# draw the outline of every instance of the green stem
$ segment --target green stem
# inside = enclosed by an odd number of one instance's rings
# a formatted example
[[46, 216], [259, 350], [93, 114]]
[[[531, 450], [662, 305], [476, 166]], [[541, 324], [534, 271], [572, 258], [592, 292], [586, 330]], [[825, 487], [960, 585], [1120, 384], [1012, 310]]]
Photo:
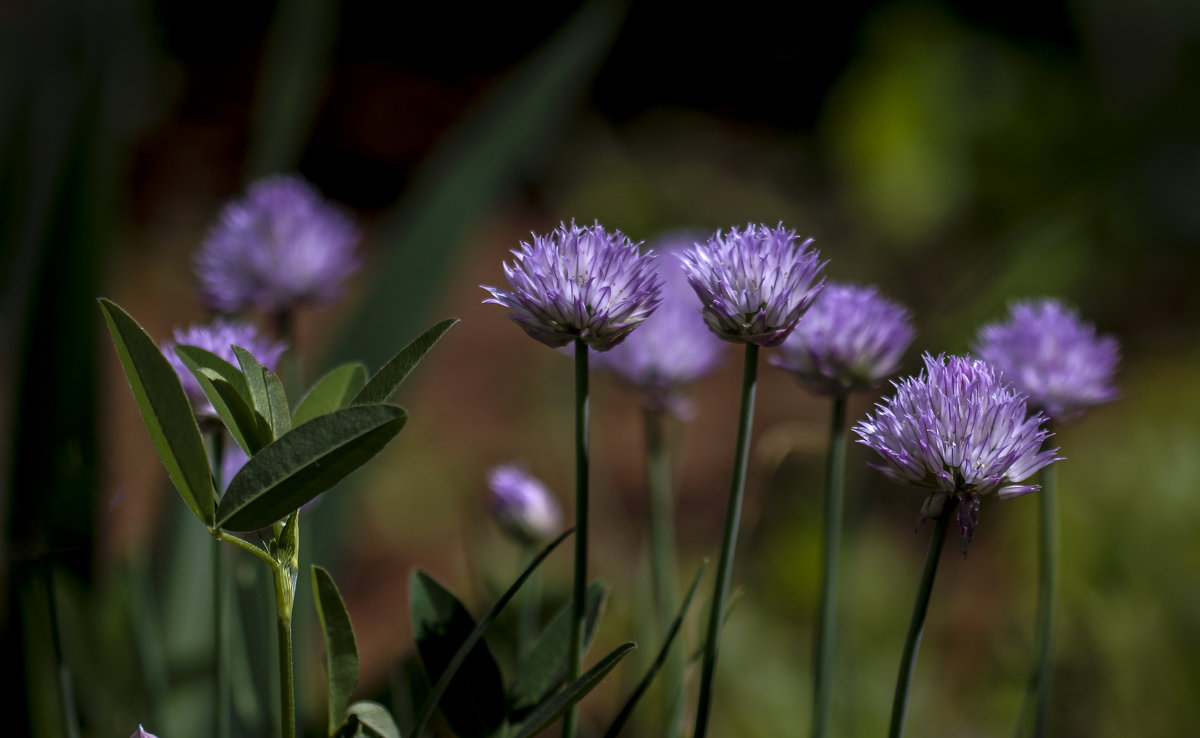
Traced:
[[[588, 534], [588, 479], [589, 475], [588, 438], [588, 346], [580, 339], [575, 339], [575, 439], [576, 461], [576, 512], [574, 571], [571, 624], [566, 683], [571, 683], [579, 676], [581, 668], [586, 605]], [[567, 710], [563, 718], [562, 738], [574, 738], [578, 724], [578, 702]]]
[[951, 496], [946, 502], [941, 514], [937, 519], [928, 550], [902, 657], [893, 704], [889, 738], [902, 738], [909, 691], [914, 670], [917, 651], [919, 647], [931, 592], [946, 534], [958, 500]]
[[843, 511], [845, 453], [846, 449], [846, 396], [838, 395], [833, 398], [830, 438], [826, 463], [826, 480], [823, 570], [817, 630], [817, 656], [815, 666], [813, 720], [812, 734], [814, 738], [823, 738], [827, 733], [830, 721], [836, 636], [838, 567]]
[[[672, 610], [678, 597], [676, 576], [672, 494], [669, 461], [665, 436], [665, 416], [664, 411], [644, 408], [644, 421], [647, 462], [647, 484], [649, 492], [649, 529], [651, 556], [651, 570], [657, 619], [664, 630], [670, 627], [673, 614]], [[686, 666], [682, 643], [672, 645], [665, 667], [663, 691], [665, 724], [668, 736], [678, 736], [682, 721], [684, 673]]]
[[745, 357], [740, 412], [733, 471], [725, 521], [723, 540], [704, 650], [698, 705], [694, 737], [701, 738], [705, 735], [711, 706], [713, 682], [720, 634], [729, 589], [744, 489], [754, 405], [759, 346], [747, 343]]
[[288, 574], [281, 565], [275, 564], [272, 568], [275, 592], [277, 613], [277, 630], [278, 662], [280, 686], [280, 725], [283, 738], [296, 738], [291, 615], [294, 592], [293, 585]]
[[1037, 696], [1033, 737], [1040, 738], [1047, 734], [1048, 719], [1053, 671], [1054, 641], [1054, 629], [1057, 607], [1058, 558], [1057, 551], [1058, 525], [1056, 495], [1056, 467], [1052, 464], [1042, 469], [1040, 498], [1041, 518], [1041, 571], [1039, 593], [1039, 657], [1037, 671]]
[[[212, 567], [214, 640], [213, 644], [214, 662], [214, 679], [213, 700], [214, 732], [215, 738], [224, 738], [229, 735], [228, 680], [227, 652], [225, 646], [225, 607], [226, 575], [221, 540], [214, 539], [212, 543]], [[218, 491], [222, 490], [224, 481], [222, 477], [224, 449], [223, 436], [219, 433], [211, 433], [210, 438], [212, 451], [211, 455], [214, 486]]]

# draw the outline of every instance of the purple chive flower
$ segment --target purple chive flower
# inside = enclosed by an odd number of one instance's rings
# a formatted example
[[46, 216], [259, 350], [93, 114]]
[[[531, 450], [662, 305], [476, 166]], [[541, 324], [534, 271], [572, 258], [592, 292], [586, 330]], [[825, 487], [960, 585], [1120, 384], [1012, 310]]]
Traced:
[[157, 738], [152, 734], [148, 733], [140, 724], [137, 729], [131, 734], [130, 738]]
[[[663, 279], [662, 303], [640, 328], [619, 345], [596, 357], [595, 365], [598, 370], [606, 371], [640, 392], [646, 405], [652, 409], [685, 412], [686, 404], [680, 396], [682, 388], [712, 371], [720, 361], [726, 345], [717, 339], [705, 325], [682, 267], [676, 259], [659, 259], [659, 276]], [[684, 235], [673, 234], [662, 238], [656, 244], [656, 251], [663, 254], [682, 252], [692, 241]]]
[[206, 350], [237, 366], [239, 366], [231, 346], [237, 345], [249, 351], [260, 363], [269, 368], [276, 366], [282, 353], [285, 349], [285, 344], [271, 341], [261, 336], [256, 328], [250, 323], [219, 319], [208, 325], [194, 325], [183, 330], [175, 329], [174, 340], [164, 343], [160, 348], [179, 376], [181, 383], [199, 418], [216, 418], [216, 412], [205, 396], [194, 376], [174, 351], [176, 345], [192, 345]]
[[655, 255], [642, 252], [620, 231], [607, 232], [599, 223], [581, 229], [573, 221], [544, 236], [534, 234], [533, 243], [521, 242], [519, 250], [513, 250], [514, 262], [502, 265], [511, 290], [482, 285], [493, 296], [483, 302], [498, 304], [511, 309], [510, 317], [530, 336], [551, 347], [561, 347], [578, 338], [596, 351], [606, 351], [619, 343], [654, 311], [660, 301], [661, 284], [655, 275]]
[[1112, 380], [1119, 358], [1119, 347], [1115, 337], [1097, 335], [1095, 327], [1082, 321], [1075, 311], [1052, 299], [1013, 303], [1008, 321], [986, 325], [980, 331], [972, 350], [980, 357], [991, 363], [1020, 391], [1027, 395], [1030, 405], [1056, 421], [1076, 420], [1089, 406], [1114, 400], [1119, 394]]
[[749, 224], [743, 231], [733, 228], [725, 235], [719, 231], [704, 244], [698, 243], [680, 256], [689, 282], [703, 304], [703, 317], [712, 332], [724, 340], [737, 343], [751, 343], [766, 347], [778, 346], [794, 328], [821, 288], [817, 278], [824, 266], [817, 251], [809, 248], [812, 238], [798, 243], [796, 234], [779, 224], [773, 229], [761, 224]]
[[487, 482], [491, 491], [490, 508], [492, 515], [504, 531], [518, 541], [526, 545], [534, 545], [557, 532], [561, 524], [561, 512], [551, 493], [542, 482], [515, 463], [495, 467], [487, 474]]
[[895, 371], [902, 356], [914, 337], [910, 314], [904, 307], [881, 296], [871, 287], [827, 283], [801, 321], [769, 360], [772, 364], [790, 372], [815, 393], [844, 397], [852, 391], [872, 388]]
[[1001, 381], [999, 374], [989, 363], [968, 357], [923, 355], [925, 369], [920, 375], [895, 382], [896, 394], [875, 405], [875, 411], [853, 428], [862, 443], [877, 452], [886, 463], [874, 466], [894, 481], [933, 490], [922, 506], [921, 519], [939, 516], [948, 497], [959, 499], [958, 518], [965, 553], [977, 525], [980, 499], [993, 494], [1004, 500], [1038, 490], [1038, 484], [1021, 484], [1038, 470], [1059, 459], [1056, 449], [1042, 450], [1043, 442], [1053, 434], [1042, 427], [1043, 414], [1027, 415], [1025, 397]]
[[251, 307], [276, 315], [304, 302], [329, 303], [340, 295], [342, 284], [361, 264], [353, 249], [360, 236], [351, 220], [322, 198], [310, 184], [295, 176], [273, 176], [251, 184], [244, 198], [226, 205], [195, 258], [194, 264], [205, 300], [210, 307], [223, 312], [236, 312]]

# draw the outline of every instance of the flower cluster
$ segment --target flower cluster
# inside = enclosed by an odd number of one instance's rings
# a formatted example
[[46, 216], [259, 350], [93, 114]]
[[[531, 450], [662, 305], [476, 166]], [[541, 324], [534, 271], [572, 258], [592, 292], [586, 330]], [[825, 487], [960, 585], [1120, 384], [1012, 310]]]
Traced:
[[491, 491], [490, 506], [493, 517], [505, 532], [523, 544], [532, 545], [549, 537], [559, 530], [561, 523], [561, 513], [552, 495], [542, 482], [515, 463], [495, 467], [488, 473], [487, 482]]
[[717, 232], [704, 244], [697, 244], [681, 256], [688, 281], [703, 304], [703, 317], [711, 331], [726, 341], [772, 347], [781, 344], [813, 301], [823, 284], [816, 279], [824, 266], [817, 251], [809, 248], [812, 238], [799, 243], [795, 232], [786, 229], [780, 224], [773, 229], [761, 224], [748, 224], [744, 231], [733, 228], [727, 233]]
[[1053, 434], [1043, 428], [1044, 415], [1027, 415], [1025, 398], [1003, 382], [989, 363], [968, 357], [923, 355], [925, 371], [896, 383], [896, 394], [877, 404], [873, 413], [853, 428], [863, 443], [884, 458], [883, 465], [873, 465], [894, 481], [932, 489], [922, 508], [922, 518], [937, 517], [950, 496], [960, 500], [958, 515], [965, 553], [977, 523], [980, 497], [994, 495], [1003, 500], [1038, 490], [1040, 485], [1022, 483], [1037, 471], [1057, 459], [1057, 449], [1042, 450], [1043, 442]]
[[573, 221], [544, 236], [534, 235], [532, 243], [522, 242], [512, 264], [505, 262], [503, 266], [510, 290], [482, 285], [493, 297], [485, 300], [511, 309], [510, 318], [524, 329], [528, 335], [551, 347], [561, 347], [578, 338], [596, 351], [605, 351], [618, 344], [653, 312], [660, 302], [661, 284], [655, 274], [655, 256], [651, 253], [644, 253], [620, 231], [607, 232], [598, 222], [589, 227], [578, 227]]
[[1075, 311], [1052, 299], [1013, 303], [1008, 321], [983, 326], [972, 349], [979, 357], [995, 365], [1009, 382], [1028, 396], [1030, 405], [1057, 422], [1077, 419], [1089, 406], [1114, 400], [1119, 394], [1112, 380], [1119, 358], [1119, 348], [1116, 339], [1110, 336], [1098, 336], [1095, 327], [1080, 320]]
[[178, 375], [186, 393], [200, 419], [216, 418], [216, 412], [205, 396], [194, 376], [174, 351], [177, 345], [190, 345], [209, 351], [237, 367], [237, 361], [232, 349], [234, 345], [247, 349], [260, 363], [269, 368], [276, 365], [286, 347], [284, 343], [272, 341], [262, 336], [251, 323], [218, 319], [209, 325], [193, 325], [185, 329], [175, 329], [173, 340], [163, 344], [160, 348]]
[[874, 288], [827, 283], [803, 318], [770, 360], [772, 364], [790, 372], [814, 392], [841, 397], [853, 391], [872, 388], [895, 371], [902, 356], [914, 337], [911, 317], [905, 308], [880, 296]]
[[339, 296], [343, 282], [361, 265], [353, 249], [360, 236], [351, 220], [324, 200], [310, 184], [297, 177], [276, 175], [251, 185], [244, 199], [228, 203], [194, 259], [203, 296], [210, 307], [223, 312], [235, 312], [252, 307], [275, 315], [306, 302], [327, 303]]
[[[696, 303], [694, 293], [680, 264], [675, 258], [661, 258], [659, 264], [659, 275], [662, 280], [662, 302], [653, 315], [624, 341], [607, 352], [597, 355], [595, 365], [598, 370], [608, 372], [640, 392], [646, 405], [655, 410], [667, 409], [679, 413], [684, 411], [686, 403], [680, 397], [681, 389], [712, 371], [719, 362], [725, 347], [706, 327]], [[692, 242], [685, 234], [672, 234], [659, 239], [654, 245], [657, 253], [665, 256], [679, 253]]]

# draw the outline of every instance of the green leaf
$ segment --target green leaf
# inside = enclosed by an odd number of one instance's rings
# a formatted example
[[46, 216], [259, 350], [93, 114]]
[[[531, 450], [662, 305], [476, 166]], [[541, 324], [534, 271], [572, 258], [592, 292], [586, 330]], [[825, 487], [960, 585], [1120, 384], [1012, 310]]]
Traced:
[[360, 363], [348, 363], [335, 368], [322, 377], [308, 392], [300, 402], [292, 419], [293, 425], [299, 425], [315, 417], [329, 413], [348, 405], [366, 383], [367, 373], [366, 367]]
[[[442, 696], [447, 690], [460, 667], [472, 653], [488, 627], [542, 562], [573, 532], [573, 528], [567, 530], [541, 550], [524, 570], [488, 611], [458, 648], [457, 652], [440, 673], [426, 703], [414, 724], [413, 736], [420, 736], [436, 705], [443, 705]], [[418, 592], [418, 585], [421, 581], [417, 575], [423, 573], [414, 572], [412, 591]], [[414, 623], [417, 623], [415, 594], [412, 601]], [[426, 663], [427, 674], [433, 674]], [[414, 631], [419, 633], [420, 629], [414, 625]], [[422, 660], [426, 657], [421, 652]]]
[[271, 434], [272, 441], [277, 438], [274, 432], [271, 401], [268, 394], [266, 377], [268, 372], [249, 351], [239, 346], [233, 346], [232, 348], [240, 366], [247, 385], [251, 403], [254, 408], [265, 421], [266, 428]]
[[292, 429], [291, 412], [285, 390], [281, 381], [277, 375], [269, 373], [266, 377], [266, 385], [268, 400], [271, 410], [271, 422], [275, 437], [279, 438]]
[[518, 726], [515, 738], [525, 738], [536, 734], [547, 727], [560, 717], [565, 711], [584, 697], [631, 651], [637, 647], [635, 643], [627, 642], [616, 649], [580, 677], [533, 712], [525, 722]]
[[[485, 642], [478, 640], [470, 649], [440, 696], [439, 706], [454, 733], [461, 738], [490, 738], [505, 722], [506, 708], [502, 675]], [[410, 591], [411, 616], [418, 652], [431, 681], [438, 680], [449, 671], [457, 651], [466, 643], [476, 627], [476, 623], [464, 606], [452, 593], [423, 571], [417, 570], [412, 575]]]
[[[192, 373], [205, 395], [213, 406], [219, 417], [234, 439], [248, 456], [252, 456], [258, 451], [272, 439], [261, 432], [265, 421], [247, 404], [246, 398], [219, 372], [196, 363], [187, 352], [179, 350], [192, 347], [176, 346], [176, 353]], [[237, 377], [244, 383], [244, 377], [238, 372]]]
[[346, 718], [336, 735], [354, 738], [401, 738], [401, 734], [393, 718], [386, 708], [375, 702], [365, 700], [354, 703], [347, 708]]
[[198, 426], [189, 402], [174, 369], [151, 338], [127, 312], [111, 301], [101, 298], [99, 302], [136, 402], [153, 442], [170, 478], [188, 506], [198, 518], [208, 526], [213, 526], [215, 492], [208, 460]]
[[448, 318], [440, 322], [412, 341], [382, 367], [358, 393], [353, 399], [352, 404], [360, 404], [386, 401], [448, 330], [460, 321], [456, 318]]
[[253, 403], [243, 372], [221, 357], [200, 347], [187, 345], [176, 345], [175, 350], [180, 359], [190, 368], [196, 366], [210, 369], [218, 374], [234, 387], [247, 405], [252, 407]]
[[[509, 691], [510, 710], [517, 719], [526, 714], [547, 698], [564, 683], [566, 677], [571, 624], [572, 604], [569, 600], [552, 618], [542, 631], [529, 651], [520, 661], [517, 675]], [[589, 586], [585, 597], [584, 654], [590, 646], [607, 598], [608, 589], [598, 580]]]
[[354, 631], [347, 609], [331, 576], [325, 569], [314, 565], [312, 569], [314, 601], [326, 644], [326, 666], [328, 686], [329, 734], [335, 733], [342, 722], [359, 676], [359, 662]]
[[369, 460], [403, 428], [409, 414], [403, 408], [387, 405], [369, 405], [346, 408], [315, 419], [294, 429], [264, 448], [249, 460], [230, 483], [218, 506], [217, 522], [220, 527], [233, 531], [250, 531], [266, 527], [283, 518], [338, 482]]
[[699, 569], [679, 610], [670, 625], [663, 643], [654, 661], [606, 733], [604, 738], [616, 738], [641, 697], [649, 687], [656, 675], [666, 661], [672, 644], [678, 633], [696, 592], [707, 564], [705, 561]]

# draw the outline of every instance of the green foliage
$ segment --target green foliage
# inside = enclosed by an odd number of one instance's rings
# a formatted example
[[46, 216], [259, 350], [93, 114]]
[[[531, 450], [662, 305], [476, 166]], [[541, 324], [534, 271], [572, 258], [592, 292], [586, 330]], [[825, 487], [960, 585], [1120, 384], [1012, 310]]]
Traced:
[[398, 388], [423, 358], [449, 329], [460, 321], [456, 318], [449, 318], [440, 322], [412, 341], [382, 367], [354, 397], [351, 404], [359, 404], [385, 402]]
[[553, 697], [542, 704], [517, 728], [516, 738], [525, 738], [536, 734], [547, 727], [590, 692], [629, 652], [636, 648], [636, 644], [629, 642], [620, 646]]
[[211, 527], [215, 517], [214, 503], [215, 491], [206, 453], [191, 406], [174, 370], [151, 338], [127, 312], [111, 301], [101, 298], [100, 305], [137, 404], [153, 442], [172, 481], [187, 505], [202, 522]]
[[369, 701], [359, 701], [349, 706], [346, 715], [346, 719], [335, 735], [339, 738], [401, 738], [400, 731], [390, 713], [380, 704]]
[[295, 411], [292, 421], [293, 425], [300, 425], [315, 417], [329, 413], [349, 405], [366, 383], [367, 375], [366, 367], [360, 363], [348, 363], [337, 367], [319, 379], [301, 400]]
[[335, 733], [349, 707], [351, 697], [359, 677], [359, 661], [355, 636], [347, 609], [331, 576], [325, 569], [314, 565], [312, 569], [314, 603], [317, 611], [326, 645], [326, 667], [328, 686], [329, 730], [331, 735]]

